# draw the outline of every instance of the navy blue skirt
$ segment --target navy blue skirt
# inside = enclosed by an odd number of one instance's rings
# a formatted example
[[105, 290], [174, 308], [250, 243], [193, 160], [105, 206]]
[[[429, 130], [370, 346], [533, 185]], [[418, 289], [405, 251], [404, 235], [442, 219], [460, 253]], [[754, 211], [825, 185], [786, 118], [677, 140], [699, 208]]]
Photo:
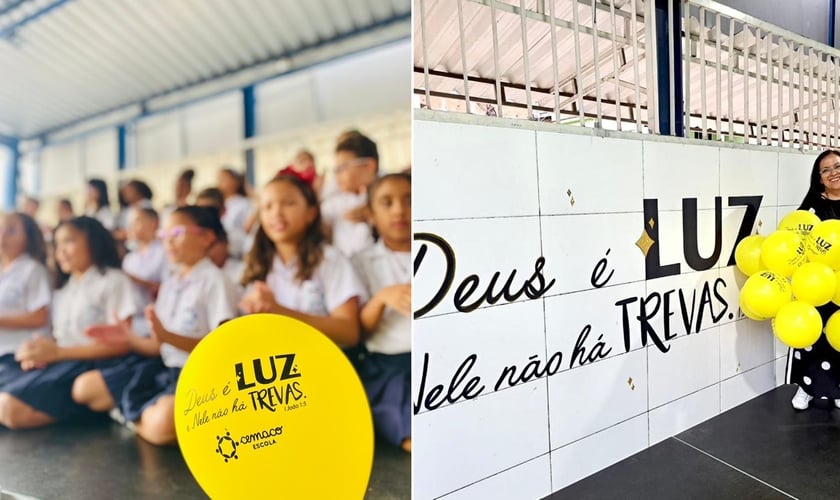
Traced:
[[112, 368], [120, 365], [126, 361], [125, 357], [91, 361], [64, 361], [51, 364], [42, 369], [26, 371], [22, 370], [12, 354], [0, 356], [0, 392], [9, 394], [36, 410], [46, 414], [59, 422], [99, 420], [100, 417], [85, 406], [77, 404], [72, 398], [72, 387], [76, 378], [87, 371]]
[[155, 403], [163, 395], [174, 395], [179, 375], [181, 371], [181, 367], [167, 367], [158, 356], [158, 358], [146, 358], [125, 369], [118, 372], [111, 372], [103, 371], [103, 377], [116, 404], [126, 420], [134, 422], [139, 420], [144, 410]]
[[363, 384], [369, 401], [376, 431], [384, 439], [396, 446], [400, 446], [404, 440], [411, 437], [411, 352], [392, 355], [369, 352], [361, 345], [351, 358]]
[[154, 359], [134, 353], [128, 354], [122, 364], [100, 368], [99, 371], [112, 398], [117, 402], [134, 375], [136, 368], [148, 361]]

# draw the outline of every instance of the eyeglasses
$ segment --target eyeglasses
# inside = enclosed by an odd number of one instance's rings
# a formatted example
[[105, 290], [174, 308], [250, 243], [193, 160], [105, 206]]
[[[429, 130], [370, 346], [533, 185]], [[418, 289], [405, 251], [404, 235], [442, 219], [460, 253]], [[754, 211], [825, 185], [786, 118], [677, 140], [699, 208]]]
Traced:
[[364, 165], [368, 160], [372, 159], [368, 157], [360, 157], [362, 158], [357, 158], [341, 164], [334, 167], [333, 172], [336, 174], [353, 167]]
[[196, 234], [200, 234], [207, 229], [194, 225], [189, 226], [183, 225], [175, 226], [168, 229], [162, 229], [157, 232], [157, 237], [162, 240], [173, 239], [188, 233]]
[[832, 172], [840, 170], [840, 162], [831, 167], [825, 168], [820, 169], [819, 172], [820, 176], [825, 176], [831, 174]]

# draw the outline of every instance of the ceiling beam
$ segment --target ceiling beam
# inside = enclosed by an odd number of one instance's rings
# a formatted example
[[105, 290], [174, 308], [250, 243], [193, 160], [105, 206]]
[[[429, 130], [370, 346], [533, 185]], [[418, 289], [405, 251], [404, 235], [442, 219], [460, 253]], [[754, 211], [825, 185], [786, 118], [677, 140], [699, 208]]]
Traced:
[[[9, 25], [0, 27], [0, 39], [7, 39], [12, 38], [19, 29], [67, 3], [71, 0], [54, 0], [53, 2], [41, 8], [19, 20]], [[19, 2], [13, 7], [17, 7], [24, 2]]]

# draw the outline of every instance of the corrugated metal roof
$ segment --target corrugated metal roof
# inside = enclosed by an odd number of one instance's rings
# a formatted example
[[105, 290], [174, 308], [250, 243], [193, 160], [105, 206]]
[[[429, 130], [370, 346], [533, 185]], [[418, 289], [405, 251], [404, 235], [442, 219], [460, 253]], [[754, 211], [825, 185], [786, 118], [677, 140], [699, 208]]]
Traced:
[[[576, 122], [581, 112], [591, 125], [596, 117], [604, 118], [602, 126], [616, 126], [617, 108], [624, 123], [636, 121], [636, 128], [644, 132], [648, 117], [655, 117], [654, 109], [648, 110], [650, 82], [644, 12], [651, 2], [641, 0], [462, 0], [415, 0], [415, 10], [423, 19], [415, 23], [414, 84], [417, 104], [459, 112], [467, 111], [463, 74], [469, 77], [470, 112], [496, 114], [496, 99], [501, 99], [505, 116], [533, 119], [552, 119], [551, 113], [558, 104], [560, 121]], [[677, 104], [676, 115], [690, 114], [687, 121], [691, 134], [717, 138], [740, 135], [755, 143], [833, 145], [840, 141], [840, 106], [836, 103], [840, 88], [840, 51], [708, 0], [693, 0], [678, 20], [685, 32], [677, 34], [684, 58], [676, 62], [674, 71], [683, 73], [685, 108]], [[533, 114], [528, 116], [525, 87], [530, 85]], [[552, 39], [549, 13], [553, 11], [556, 30]], [[593, 19], [600, 36], [592, 40]], [[423, 104], [428, 78], [429, 104]], [[554, 90], [555, 70], [558, 86], [557, 99]], [[501, 92], [496, 96], [497, 77]], [[494, 53], [494, 35], [499, 53]], [[576, 47], [575, 24], [579, 33]], [[600, 114], [596, 100], [601, 99]], [[494, 33], [493, 7], [496, 12]]]
[[307, 48], [322, 45], [390, 23], [409, 23], [410, 0], [192, 0], [0, 0], [0, 134], [29, 137], [94, 115], [286, 57]]

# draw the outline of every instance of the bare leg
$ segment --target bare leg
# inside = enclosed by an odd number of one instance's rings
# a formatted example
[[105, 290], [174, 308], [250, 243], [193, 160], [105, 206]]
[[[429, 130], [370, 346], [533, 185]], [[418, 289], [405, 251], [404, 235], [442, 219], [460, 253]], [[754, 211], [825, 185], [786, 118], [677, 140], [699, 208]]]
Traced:
[[72, 389], [72, 396], [75, 402], [87, 406], [92, 410], [96, 412], [105, 412], [110, 410], [115, 407], [115, 403], [108, 389], [101, 372], [96, 370], [83, 373], [75, 379]]
[[174, 396], [170, 395], [166, 395], [161, 397], [151, 406], [144, 410], [139, 421], [136, 424], [136, 431], [139, 436], [150, 443], [159, 446], [171, 445], [176, 444], [177, 440], [175, 428], [174, 415]]
[[0, 393], [0, 424], [11, 430], [28, 429], [46, 426], [54, 423], [55, 419], [44, 413], [36, 410], [8, 393]]

